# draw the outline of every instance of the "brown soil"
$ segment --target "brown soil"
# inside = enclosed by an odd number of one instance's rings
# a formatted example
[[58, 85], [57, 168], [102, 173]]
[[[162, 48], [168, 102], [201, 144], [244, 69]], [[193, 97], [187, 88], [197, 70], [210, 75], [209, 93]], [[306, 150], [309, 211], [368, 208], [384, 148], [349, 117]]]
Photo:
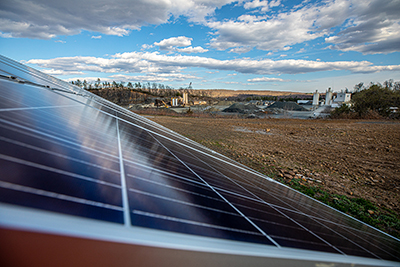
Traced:
[[400, 122], [384, 121], [326, 120], [252, 119], [175, 117], [159, 116], [151, 119], [212, 149], [251, 167], [276, 179], [281, 177], [287, 181], [296, 177], [302, 179], [302, 184], [309, 186], [318, 185], [328, 192], [353, 197], [365, 198], [381, 208], [392, 210], [400, 215]]

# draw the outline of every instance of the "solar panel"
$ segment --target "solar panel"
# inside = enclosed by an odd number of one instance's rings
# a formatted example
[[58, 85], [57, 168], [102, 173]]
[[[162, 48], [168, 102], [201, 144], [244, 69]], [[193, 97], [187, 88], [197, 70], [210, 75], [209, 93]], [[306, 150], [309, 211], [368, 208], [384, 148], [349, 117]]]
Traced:
[[[194, 259], [212, 263], [228, 263], [233, 266], [248, 263], [256, 265], [311, 265], [330, 263], [346, 266], [361, 265], [400, 266], [400, 240], [367, 225], [327, 206], [149, 120], [119, 107], [84, 90], [1, 56], [0, 63], [0, 226], [3, 237], [15, 230], [24, 232], [56, 235], [130, 245], [130, 255], [137, 257], [138, 246], [160, 254], [158, 265], [171, 265], [162, 260], [169, 259], [175, 265], [186, 265]], [[0, 249], [13, 249], [7, 245], [13, 241], [2, 238], [0, 242]], [[164, 251], [178, 251], [177, 257]], [[12, 252], [6, 256], [10, 261], [14, 260]], [[148, 258], [141, 263], [150, 263]]]

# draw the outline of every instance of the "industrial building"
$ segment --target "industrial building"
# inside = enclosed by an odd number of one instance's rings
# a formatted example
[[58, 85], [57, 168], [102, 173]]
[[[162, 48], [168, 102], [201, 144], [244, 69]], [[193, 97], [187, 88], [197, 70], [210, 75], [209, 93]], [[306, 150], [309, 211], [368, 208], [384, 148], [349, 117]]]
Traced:
[[337, 93], [334, 93], [331, 88], [328, 88], [325, 94], [325, 98], [324, 102], [322, 99], [320, 102], [320, 95], [317, 89], [313, 94], [313, 99], [312, 104], [314, 107], [323, 106], [338, 107], [342, 105], [343, 104], [349, 104], [351, 100], [351, 96], [352, 94], [343, 90]]

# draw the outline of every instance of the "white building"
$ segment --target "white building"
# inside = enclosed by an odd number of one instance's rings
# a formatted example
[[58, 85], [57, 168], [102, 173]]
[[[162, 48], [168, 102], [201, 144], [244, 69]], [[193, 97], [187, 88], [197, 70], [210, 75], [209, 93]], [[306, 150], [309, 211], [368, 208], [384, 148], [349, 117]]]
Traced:
[[336, 103], [346, 103], [350, 102], [351, 98], [351, 93], [346, 93], [342, 90], [339, 94], [338, 92], [336, 98], [333, 99], [333, 102]]
[[312, 104], [315, 108], [316, 107], [320, 105], [335, 107], [338, 107], [345, 103], [346, 104], [350, 103], [351, 97], [351, 93], [347, 93], [342, 90], [338, 93], [334, 93], [331, 89], [332, 88], [328, 88], [325, 95], [325, 101], [322, 99], [321, 103], [319, 100], [319, 94], [317, 89], [313, 94], [313, 99]]

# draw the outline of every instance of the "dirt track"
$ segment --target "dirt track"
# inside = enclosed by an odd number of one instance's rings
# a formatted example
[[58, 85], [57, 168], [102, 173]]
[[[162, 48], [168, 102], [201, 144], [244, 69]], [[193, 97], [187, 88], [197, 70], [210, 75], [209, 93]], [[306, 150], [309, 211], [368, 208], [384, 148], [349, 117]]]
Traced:
[[317, 184], [330, 193], [365, 198], [382, 208], [392, 210], [400, 215], [400, 123], [387, 121], [376, 122], [372, 121], [319, 120], [257, 119], [209, 118], [181, 117], [171, 117], [159, 116], [151, 119], [204, 145], [266, 174], [273, 178], [281, 177], [287, 180], [300, 177], [307, 177], [300, 182], [309, 186]]

